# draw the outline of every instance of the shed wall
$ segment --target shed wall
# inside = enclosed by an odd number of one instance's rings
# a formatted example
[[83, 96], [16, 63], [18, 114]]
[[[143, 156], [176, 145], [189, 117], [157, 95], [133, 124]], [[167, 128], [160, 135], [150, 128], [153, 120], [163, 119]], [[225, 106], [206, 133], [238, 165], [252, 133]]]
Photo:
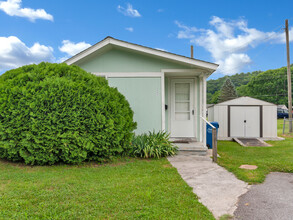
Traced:
[[227, 118], [228, 112], [228, 107], [226, 106], [216, 106], [218, 105], [214, 106], [214, 121], [215, 121], [219, 123], [218, 136], [219, 139], [227, 138], [228, 134], [228, 126], [227, 128], [228, 122], [228, 116]]
[[263, 106], [263, 137], [277, 137], [277, 106]]
[[161, 78], [141, 78], [143, 77], [135, 78], [129, 78], [108, 78], [109, 84], [110, 86], [115, 87], [125, 96], [134, 112], [134, 119], [137, 123], [137, 128], [135, 131], [136, 134], [141, 134], [152, 130], [158, 131], [162, 129], [162, 110], [161, 87]]

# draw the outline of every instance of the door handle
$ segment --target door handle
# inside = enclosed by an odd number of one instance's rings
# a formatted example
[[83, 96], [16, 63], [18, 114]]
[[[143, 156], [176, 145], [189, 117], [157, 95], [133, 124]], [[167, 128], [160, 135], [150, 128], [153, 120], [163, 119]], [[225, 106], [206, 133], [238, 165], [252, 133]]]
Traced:
[[192, 115], [194, 115], [194, 110], [192, 110]]

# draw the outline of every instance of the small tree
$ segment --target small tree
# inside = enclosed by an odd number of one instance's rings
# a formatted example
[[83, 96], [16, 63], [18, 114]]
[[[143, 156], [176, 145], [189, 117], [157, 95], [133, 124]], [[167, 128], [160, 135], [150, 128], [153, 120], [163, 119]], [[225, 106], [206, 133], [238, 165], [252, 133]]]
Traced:
[[219, 103], [233, 99], [238, 97], [237, 94], [236, 90], [234, 85], [230, 79], [231, 78], [227, 78], [221, 89], [220, 94], [218, 100]]

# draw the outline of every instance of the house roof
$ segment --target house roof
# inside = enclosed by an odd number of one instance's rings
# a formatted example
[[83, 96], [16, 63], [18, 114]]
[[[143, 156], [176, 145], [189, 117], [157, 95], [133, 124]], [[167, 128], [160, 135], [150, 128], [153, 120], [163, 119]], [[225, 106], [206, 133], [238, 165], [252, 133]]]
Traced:
[[[276, 106], [275, 104], [271, 103], [261, 100], [253, 98], [246, 96], [242, 97], [241, 97], [230, 100], [213, 105], [213, 106], [234, 105], [265, 105]], [[211, 105], [210, 107], [212, 107]]]
[[195, 68], [202, 68], [208, 70], [210, 73], [215, 71], [219, 65], [214, 63], [204, 61], [179, 55], [165, 51], [160, 50], [128, 42], [116, 39], [109, 36], [108, 37], [88, 48], [84, 50], [72, 57], [63, 62], [67, 63], [69, 65], [74, 64], [79, 61], [106, 47], [111, 46], [121, 47], [122, 48], [139, 52], [162, 58], [180, 63], [189, 65]]
[[279, 108], [288, 109], [286, 105], [278, 105], [277, 107]]

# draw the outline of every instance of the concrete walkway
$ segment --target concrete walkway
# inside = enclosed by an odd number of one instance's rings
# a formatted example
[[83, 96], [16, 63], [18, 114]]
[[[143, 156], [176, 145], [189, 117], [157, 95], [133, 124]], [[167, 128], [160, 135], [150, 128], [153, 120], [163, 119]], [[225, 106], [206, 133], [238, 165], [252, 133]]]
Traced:
[[276, 220], [274, 219], [283, 220], [288, 220], [293, 219], [293, 173], [279, 173], [270, 173], [263, 184], [254, 185], [250, 188], [249, 192], [241, 196], [239, 202], [238, 207], [234, 214], [236, 219], [243, 220], [249, 219], [258, 220]]
[[187, 183], [187, 184], [193, 188], [193, 192], [199, 197], [199, 201], [209, 209], [217, 219], [224, 214], [228, 214], [232, 216], [237, 207], [238, 197], [247, 192], [249, 186], [244, 182], [237, 179], [234, 175], [218, 165], [212, 162], [209, 156], [200, 156], [180, 153], [180, 154], [173, 157], [168, 157], [168, 159], [172, 165], [176, 168], [181, 176]]

